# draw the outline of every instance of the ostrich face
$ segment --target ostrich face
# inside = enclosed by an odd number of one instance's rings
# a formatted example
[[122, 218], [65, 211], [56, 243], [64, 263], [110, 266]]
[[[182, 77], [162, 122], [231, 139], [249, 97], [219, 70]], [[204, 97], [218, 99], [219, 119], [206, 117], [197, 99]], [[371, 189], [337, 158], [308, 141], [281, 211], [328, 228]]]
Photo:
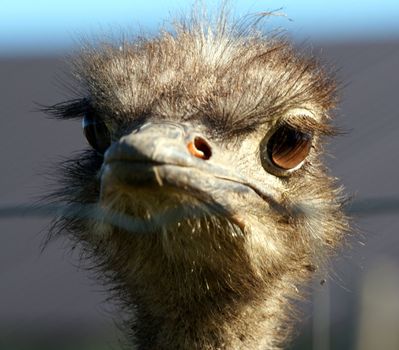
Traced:
[[[84, 91], [77, 100], [54, 106], [52, 111], [64, 118], [82, 118], [86, 136], [93, 149], [68, 164], [66, 179], [69, 188], [61, 193], [64, 201], [97, 204], [106, 210], [142, 219], [144, 233], [120, 228], [101, 220], [61, 219], [62, 225], [100, 261], [100, 266], [113, 273], [113, 279], [128, 287], [130, 298], [155, 302], [176, 296], [209, 295], [230, 291], [237, 296], [258, 298], [275, 293], [281, 283], [285, 283], [284, 296], [296, 293], [294, 287], [337, 242], [345, 225], [340, 207], [338, 191], [320, 163], [321, 137], [332, 132], [328, 115], [335, 102], [335, 88], [333, 83], [314, 61], [297, 54], [287, 43], [268, 38], [254, 31], [245, 37], [221, 29], [207, 32], [196, 26], [189, 28], [180, 28], [175, 35], [164, 33], [157, 38], [114, 47], [109, 45], [84, 51], [74, 65], [75, 77]], [[154, 285], [154, 278], [163, 282]]]

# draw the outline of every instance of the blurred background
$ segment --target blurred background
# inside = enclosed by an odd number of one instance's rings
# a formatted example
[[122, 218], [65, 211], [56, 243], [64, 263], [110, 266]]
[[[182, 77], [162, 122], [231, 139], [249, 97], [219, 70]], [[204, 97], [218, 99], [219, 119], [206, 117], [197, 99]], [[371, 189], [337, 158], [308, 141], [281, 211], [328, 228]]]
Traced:
[[[333, 261], [330, 272], [318, 275], [312, 284], [310, 300], [301, 304], [302, 314], [291, 349], [339, 350], [399, 350], [399, 118], [399, 4], [398, 0], [360, 1], [231, 0], [233, 12], [236, 17], [249, 13], [278, 10], [287, 16], [268, 19], [265, 30], [284, 28], [296, 43], [334, 67], [343, 86], [336, 124], [347, 132], [331, 142], [327, 161], [331, 170], [354, 198], [353, 212], [355, 233]], [[131, 35], [143, 32], [155, 33], [160, 26], [169, 24], [171, 18], [190, 11], [192, 1], [101, 1], [0, 0], [0, 208], [13, 204], [31, 203], [46, 191], [48, 182], [43, 174], [57, 161], [86, 146], [79, 123], [54, 121], [35, 111], [35, 102], [50, 104], [62, 101], [69, 97], [58, 78], [67, 68], [63, 58], [79, 45], [80, 38], [117, 37], [126, 32]], [[114, 341], [120, 336], [111, 321], [112, 305], [103, 302], [107, 296], [102, 287], [94, 282], [89, 273], [78, 268], [78, 255], [66, 253], [67, 241], [55, 241], [41, 253], [41, 244], [45, 236], [49, 219], [2, 216], [0, 220], [0, 350], [73, 349], [118, 349]], [[206, 1], [209, 12], [216, 11], [216, 2]]]

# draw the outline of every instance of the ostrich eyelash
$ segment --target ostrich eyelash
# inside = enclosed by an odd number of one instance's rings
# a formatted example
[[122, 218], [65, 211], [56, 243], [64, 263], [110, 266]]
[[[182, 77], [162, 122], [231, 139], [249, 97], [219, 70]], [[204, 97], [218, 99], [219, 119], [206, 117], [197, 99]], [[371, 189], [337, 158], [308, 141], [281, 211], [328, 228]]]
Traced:
[[74, 99], [61, 102], [53, 105], [47, 106], [39, 106], [41, 111], [56, 119], [62, 119], [66, 120], [81, 119], [91, 108], [90, 102], [85, 98], [81, 99]]

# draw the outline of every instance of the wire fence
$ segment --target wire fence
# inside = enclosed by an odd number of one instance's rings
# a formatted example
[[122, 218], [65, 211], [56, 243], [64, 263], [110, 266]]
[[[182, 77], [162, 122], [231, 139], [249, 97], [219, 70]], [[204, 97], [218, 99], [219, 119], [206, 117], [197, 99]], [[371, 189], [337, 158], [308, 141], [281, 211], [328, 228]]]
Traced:
[[[38, 205], [30, 204], [8, 205], [0, 205], [0, 219], [13, 218], [27, 218], [31, 217], [42, 218], [58, 218], [56, 217], [87, 219], [99, 221], [107, 223], [125, 230], [140, 234], [159, 228], [166, 227], [183, 219], [188, 216], [191, 218], [204, 216], [204, 210], [190, 208], [189, 210], [183, 205], [177, 207], [158, 214], [152, 215], [151, 221], [121, 213], [114, 212], [106, 210], [95, 204], [90, 205], [68, 204], [70, 205], [54, 204], [44, 204]], [[349, 203], [346, 207], [346, 211], [349, 216], [372, 216], [385, 214], [399, 212], [399, 197], [374, 197], [355, 200]], [[301, 210], [307, 212], [317, 209], [306, 207]], [[217, 206], [214, 210], [217, 210]]]

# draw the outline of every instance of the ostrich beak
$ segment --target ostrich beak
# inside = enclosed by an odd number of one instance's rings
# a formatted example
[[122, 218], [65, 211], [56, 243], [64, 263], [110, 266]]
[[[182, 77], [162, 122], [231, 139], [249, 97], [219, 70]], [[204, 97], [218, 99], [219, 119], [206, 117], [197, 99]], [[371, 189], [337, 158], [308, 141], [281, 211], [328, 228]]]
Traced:
[[156, 180], [162, 187], [163, 181], [153, 170], [163, 166], [170, 166], [193, 169], [203, 169], [210, 166], [208, 164], [212, 155], [212, 147], [209, 142], [202, 136], [192, 131], [188, 126], [180, 124], [168, 122], [160, 123], [147, 123], [122, 138], [108, 149], [104, 156], [104, 162], [105, 168], [116, 165], [115, 163], [121, 163], [138, 168], [133, 173], [126, 174], [128, 183], [133, 184], [144, 185], [147, 181]]
[[165, 122], [147, 123], [130, 133], [111, 145], [104, 155], [104, 161], [101, 173], [101, 195], [105, 197], [107, 193], [115, 191], [146, 191], [160, 195], [164, 191], [172, 191], [190, 196], [211, 207], [217, 207], [219, 211], [228, 212], [230, 217], [237, 217], [244, 209], [242, 204], [252, 200], [259, 206], [259, 202], [269, 205], [278, 205], [273, 197], [263, 191], [257, 186], [251, 183], [237, 173], [232, 165], [228, 166], [230, 158], [228, 151], [222, 150], [189, 125], [163, 121]]

